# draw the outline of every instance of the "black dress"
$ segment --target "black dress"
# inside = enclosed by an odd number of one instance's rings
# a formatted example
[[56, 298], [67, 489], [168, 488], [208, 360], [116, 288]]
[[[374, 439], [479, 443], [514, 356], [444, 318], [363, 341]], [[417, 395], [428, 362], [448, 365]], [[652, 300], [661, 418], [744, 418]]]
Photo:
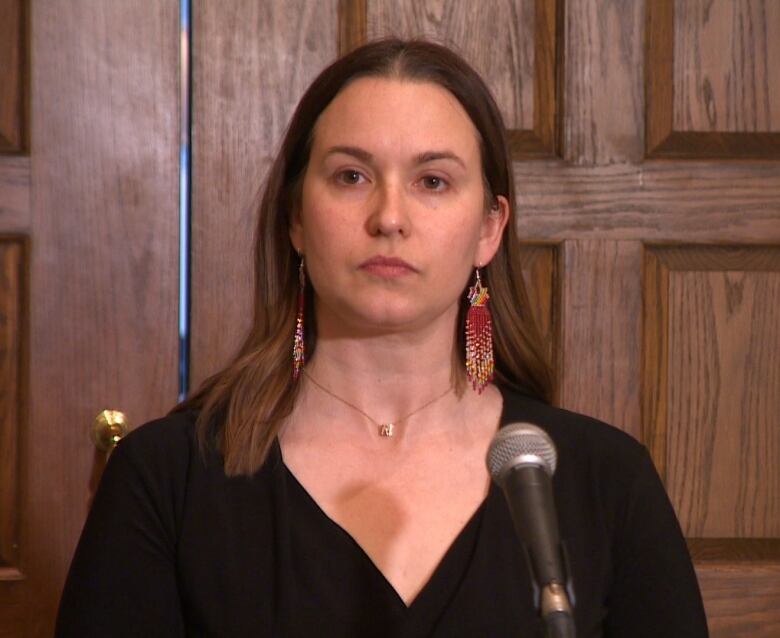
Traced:
[[[122, 441], [109, 461], [73, 561], [61, 602], [56, 635], [62, 637], [244, 636], [261, 637], [535, 637], [543, 634], [533, 603], [533, 590], [502, 493], [492, 485], [485, 500], [460, 533], [417, 598], [408, 607], [357, 543], [322, 511], [285, 466], [277, 444], [262, 468], [253, 477], [225, 477], [218, 454], [200, 455], [194, 435], [194, 414], [176, 414], [140, 427]], [[707, 636], [706, 623], [696, 579], [677, 520], [646, 450], [629, 436], [603, 423], [504, 390], [503, 424], [526, 420], [547, 429], [559, 450], [554, 489], [562, 538], [566, 542], [573, 579], [578, 637], [674, 638]]]

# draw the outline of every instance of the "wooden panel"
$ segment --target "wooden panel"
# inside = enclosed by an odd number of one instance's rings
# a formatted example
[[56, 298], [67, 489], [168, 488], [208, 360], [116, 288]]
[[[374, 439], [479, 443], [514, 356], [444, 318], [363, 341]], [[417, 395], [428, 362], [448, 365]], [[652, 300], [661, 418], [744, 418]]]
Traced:
[[696, 564], [711, 633], [713, 637], [775, 636], [780, 625], [780, 472], [777, 468], [780, 443], [778, 413], [780, 394], [780, 375], [776, 363], [780, 350], [780, 246], [649, 246], [645, 256], [644, 285], [643, 437], [665, 482], [685, 532]]
[[338, 26], [339, 30], [338, 49], [339, 55], [343, 55], [351, 51], [367, 41], [367, 8], [366, 4], [367, 0], [339, 0], [338, 11]]
[[594, 416], [613, 424], [638, 437], [640, 428], [639, 381], [641, 294], [642, 248], [640, 242], [580, 240], [564, 242], [563, 293], [563, 346], [562, 389], [559, 401], [562, 407]]
[[[20, 587], [21, 583], [15, 582], [11, 579], [0, 579], [0, 638], [28, 638], [31, 634], [25, 631], [25, 606], [24, 593]], [[12, 571], [11, 567], [6, 571]]]
[[713, 2], [677, 0], [675, 4], [674, 37], [674, 129], [681, 131], [758, 132], [780, 131], [780, 4], [774, 0], [720, 0]]
[[710, 632], [711, 638], [777, 638], [780, 625], [780, 564], [751, 565], [727, 564], [716, 565], [697, 565], [697, 574], [702, 591]]
[[771, 0], [744, 0], [740, 2], [695, 0], [647, 2], [647, 46], [646, 65], [647, 97], [647, 153], [655, 157], [703, 157], [780, 158], [780, 68], [776, 62], [780, 57], [780, 4]]
[[500, 107], [507, 129], [531, 129], [533, 124], [534, 34], [535, 21], [533, 0], [500, 1], [496, 0], [481, 3], [461, 2], [440, 3], [409, 0], [399, 2], [394, 0], [367, 0], [367, 34], [369, 39], [390, 35], [405, 37], [421, 37], [445, 43], [462, 53], [489, 84]]
[[521, 162], [514, 165], [515, 180], [518, 199], [518, 233], [529, 240], [561, 241], [572, 238], [615, 239], [635, 239], [658, 242], [662, 241], [780, 243], [780, 162], [729, 163], [690, 162], [683, 165], [667, 162], [650, 162], [639, 166], [617, 165], [598, 167], [571, 166], [550, 162]]
[[22, 233], [29, 231], [30, 217], [30, 159], [22, 156], [0, 156], [0, 233]]
[[191, 376], [193, 387], [225, 365], [249, 327], [252, 298], [252, 251], [255, 223], [254, 196], [260, 187], [294, 108], [306, 87], [321, 69], [337, 55], [337, 1], [257, 2], [253, 0], [225, 3], [199, 1], [193, 2], [193, 37], [198, 50], [193, 69], [192, 317]]
[[561, 294], [559, 271], [560, 250], [558, 245], [546, 244], [523, 244], [520, 256], [526, 289], [536, 323], [540, 330], [548, 358], [552, 363], [556, 386], [560, 386], [560, 332], [561, 324], [560, 320]]
[[651, 248], [647, 254], [645, 273], [645, 435], [687, 535], [702, 538], [775, 538], [780, 536], [780, 473], [776, 461], [780, 456], [780, 372], [776, 364], [780, 353], [780, 247], [741, 248], [680, 246]]
[[122, 409], [135, 426], [166, 412], [177, 398], [178, 327], [179, 6], [168, 0], [98, 3], [87, 0], [48, 0], [32, 3], [32, 85], [31, 140], [32, 192], [30, 276], [30, 411], [25, 437], [25, 479], [21, 562], [28, 579], [14, 585], [27, 591], [27, 636], [51, 636], [58, 595], [89, 505], [96, 454], [88, 435], [95, 415], [104, 408]]
[[21, 463], [20, 463], [22, 424], [25, 405], [23, 363], [25, 319], [25, 259], [24, 240], [0, 236], [0, 580], [20, 578], [19, 565], [19, 541], [20, 525], [19, 508]]
[[12, 622], [0, 624], [0, 638], [19, 638], [20, 636], [24, 636], [24, 624], [20, 621], [10, 621]]
[[[467, 2], [420, 2], [416, 0], [367, 0], [362, 2], [343, 2], [341, 20], [344, 25], [366, 23], [366, 37], [370, 39], [390, 35], [405, 37], [423, 37], [444, 43], [460, 52], [485, 79], [495, 96], [510, 134], [512, 152], [514, 157], [552, 156], [556, 154], [556, 109], [558, 49], [556, 0], [491, 0], [479, 3]], [[341, 32], [359, 33], [359, 28], [342, 26]]]
[[697, 564], [708, 562], [739, 562], [743, 563], [758, 562], [771, 562], [780, 564], [780, 538], [695, 538], [686, 540], [692, 558]]
[[566, 73], [563, 79], [565, 112], [563, 116], [563, 155], [566, 160], [578, 164], [604, 164], [639, 161], [643, 155], [644, 90], [642, 77], [638, 70], [642, 68], [643, 50], [643, 2], [605, 2], [601, 0], [579, 0], [566, 3], [565, 40], [565, 57]]
[[26, 71], [27, 45], [27, 27], [26, 23], [27, 5], [26, 0], [1, 0], [0, 5], [0, 153], [21, 152], [26, 144], [26, 95], [27, 75]]
[[671, 272], [669, 278], [669, 394], [667, 486], [687, 534], [698, 537], [780, 537], [780, 416], [780, 271], [780, 257], [776, 273], [722, 272]]

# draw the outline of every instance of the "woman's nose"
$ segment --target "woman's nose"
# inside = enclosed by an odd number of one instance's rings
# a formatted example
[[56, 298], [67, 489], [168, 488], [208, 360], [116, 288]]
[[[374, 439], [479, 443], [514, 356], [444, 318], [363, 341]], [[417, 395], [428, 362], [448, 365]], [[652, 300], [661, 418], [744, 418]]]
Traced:
[[408, 210], [408, 205], [402, 188], [398, 185], [387, 184], [377, 192], [378, 196], [374, 202], [368, 222], [368, 231], [373, 236], [395, 236], [408, 237], [411, 229], [411, 225]]

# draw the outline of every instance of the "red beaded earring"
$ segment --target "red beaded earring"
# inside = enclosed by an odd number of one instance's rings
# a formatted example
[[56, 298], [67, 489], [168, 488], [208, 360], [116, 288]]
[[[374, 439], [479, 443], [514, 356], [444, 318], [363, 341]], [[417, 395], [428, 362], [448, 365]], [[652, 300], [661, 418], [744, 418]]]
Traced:
[[293, 380], [297, 381], [305, 362], [304, 337], [304, 303], [305, 283], [304, 260], [302, 255], [299, 267], [299, 280], [298, 307], [294, 337], [293, 350]]
[[479, 269], [477, 267], [475, 285], [469, 288], [468, 297], [470, 306], [466, 314], [466, 367], [467, 377], [476, 391], [481, 394], [484, 389], [494, 378], [494, 362], [491, 313], [488, 307], [489, 296], [487, 287], [482, 285]]

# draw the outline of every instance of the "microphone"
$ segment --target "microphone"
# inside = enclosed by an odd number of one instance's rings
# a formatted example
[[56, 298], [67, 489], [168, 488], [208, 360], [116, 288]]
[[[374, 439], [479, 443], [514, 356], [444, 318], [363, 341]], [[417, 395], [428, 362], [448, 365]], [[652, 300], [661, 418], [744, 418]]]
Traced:
[[504, 491], [516, 532], [529, 560], [533, 580], [539, 594], [536, 603], [551, 638], [574, 638], [575, 634], [572, 606], [573, 593], [570, 600], [562, 547], [559, 536], [551, 480], [557, 465], [557, 452], [551, 439], [540, 427], [526, 423], [514, 423], [501, 428], [491, 442], [487, 457], [487, 466], [493, 480]]

